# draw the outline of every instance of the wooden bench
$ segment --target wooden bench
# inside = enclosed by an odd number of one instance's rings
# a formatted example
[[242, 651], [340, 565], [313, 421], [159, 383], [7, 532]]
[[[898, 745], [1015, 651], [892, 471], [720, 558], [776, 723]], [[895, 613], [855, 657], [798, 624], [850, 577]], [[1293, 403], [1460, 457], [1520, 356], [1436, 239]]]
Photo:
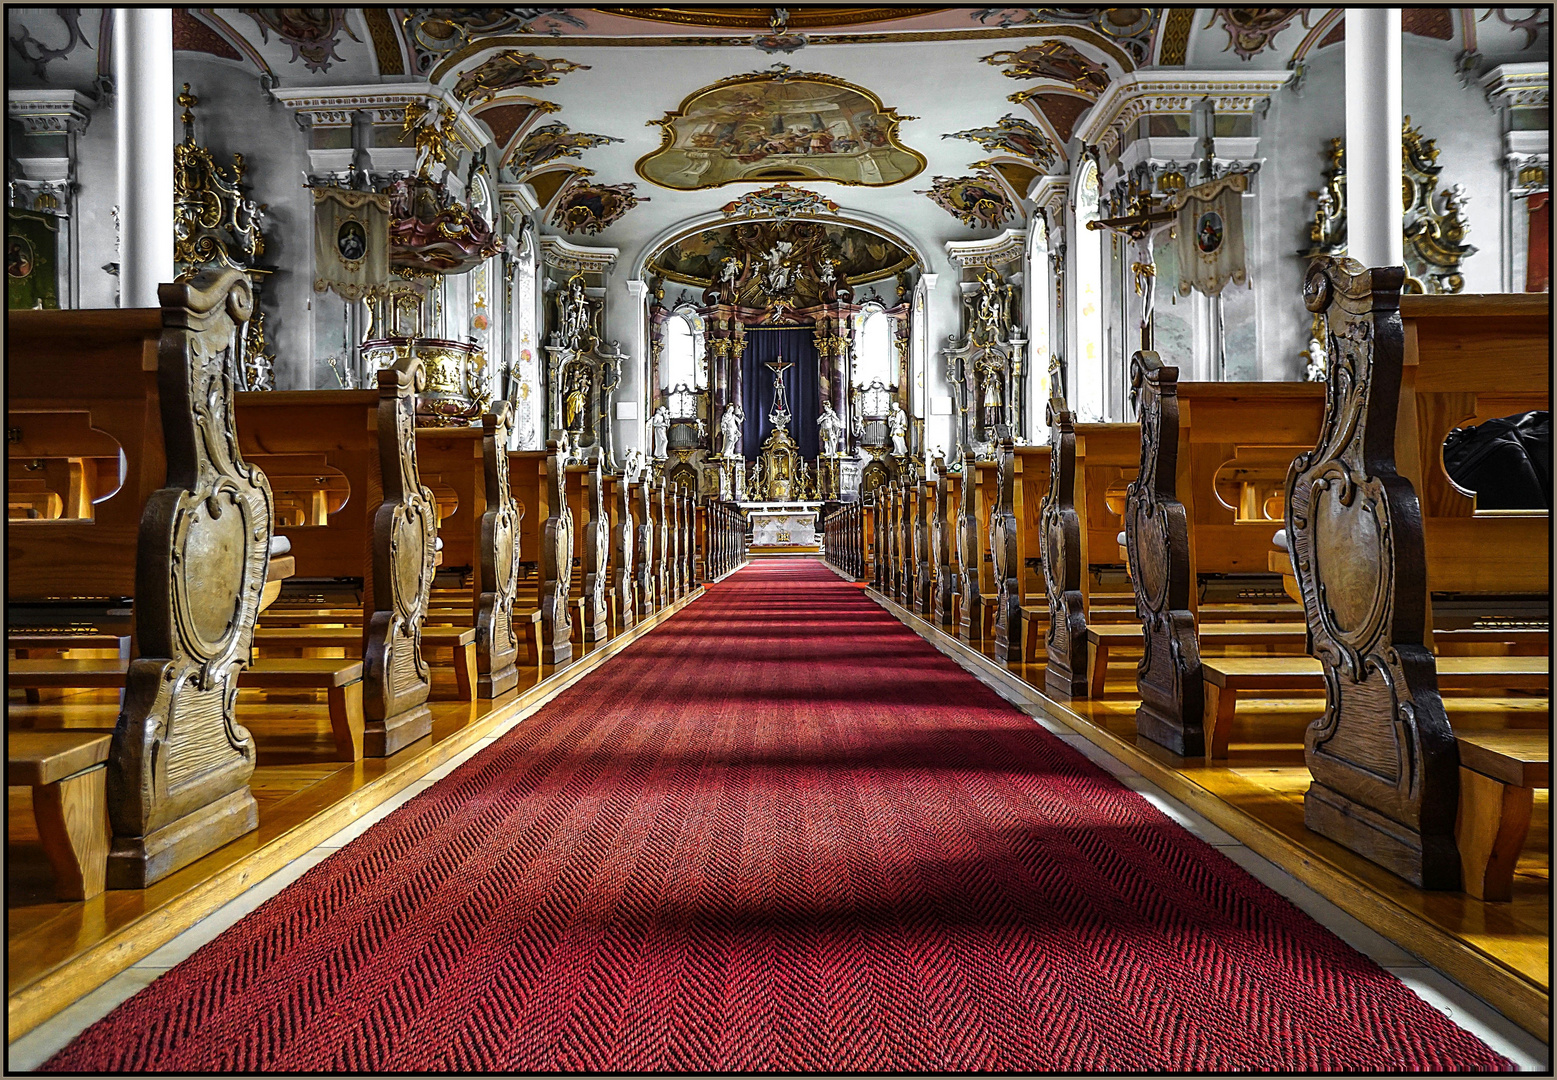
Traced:
[[[1125, 498], [1125, 539], [1143, 634], [1144, 657], [1137, 674], [1137, 732], [1177, 754], [1191, 758], [1206, 753], [1201, 647], [1210, 630], [1199, 614], [1199, 585], [1203, 575], [1264, 573], [1282, 499], [1270, 493], [1297, 452], [1318, 436], [1325, 391], [1314, 383], [1179, 383], [1177, 369], [1162, 363], [1156, 353], [1146, 349], [1131, 356], [1131, 380], [1141, 419], [1139, 474]], [[1306, 632], [1296, 612], [1292, 624], [1300, 638]], [[1224, 627], [1216, 640], [1228, 640]]]
[[[1304, 655], [1285, 657], [1223, 657], [1202, 659], [1202, 670], [1206, 685], [1207, 758], [1221, 759], [1228, 756], [1228, 735], [1241, 694], [1266, 696], [1280, 692], [1303, 691], [1316, 693], [1325, 691], [1324, 668], [1320, 660]], [[1548, 690], [1548, 658], [1523, 657], [1440, 656], [1436, 660], [1439, 690]]]
[[[387, 757], [431, 732], [430, 673], [413, 636], [404, 629], [421, 623], [428, 607], [436, 557], [436, 501], [418, 472], [415, 431], [416, 393], [426, 378], [416, 357], [408, 357], [377, 373], [377, 388], [363, 390], [251, 392], [234, 395], [239, 437], [244, 453], [264, 465], [287, 469], [300, 461], [319, 462], [345, 477], [353, 496], [324, 523], [292, 528], [288, 534], [299, 575], [305, 578], [361, 580], [362, 619], [348, 660], [363, 660], [364, 754]], [[274, 627], [268, 633], [286, 633], [286, 628]]]
[[12, 457], [44, 449], [71, 417], [117, 444], [124, 456], [123, 481], [114, 495], [92, 504], [92, 517], [13, 522], [7, 540], [7, 605], [75, 598], [133, 599], [136, 633], [124, 686], [125, 698], [105, 765], [112, 833], [106, 881], [113, 888], [141, 888], [256, 827], [258, 810], [248, 785], [256, 751], [234, 712], [234, 687], [271, 571], [272, 496], [262, 473], [239, 454], [230, 399], [238, 337], [252, 307], [252, 288], [240, 272], [210, 270], [159, 289], [161, 311], [20, 311], [8, 313], [9, 380], [8, 427], [21, 433], [7, 448]]
[[1482, 511], [1444, 473], [1441, 444], [1450, 427], [1550, 405], [1550, 298], [1546, 296], [1401, 296], [1402, 267], [1365, 268], [1348, 259], [1319, 258], [1305, 275], [1305, 303], [1326, 320], [1331, 359], [1328, 406], [1318, 438], [1293, 464], [1286, 483], [1286, 535], [1317, 658], [1326, 668], [1327, 708], [1305, 735], [1305, 760], [1314, 779], [1303, 800], [1308, 827], [1426, 889], [1460, 888], [1463, 867], [1454, 832], [1461, 778], [1456, 732], [1439, 690], [1444, 671], [1473, 660], [1499, 667], [1498, 681], [1509, 680], [1534, 662], [1545, 679], [1545, 657], [1433, 657], [1433, 609], [1441, 597], [1458, 596], [1498, 611], [1500, 596], [1550, 596], [1548, 511]]
[[537, 574], [530, 580], [521, 579], [516, 587], [515, 619], [533, 609], [540, 612], [540, 642], [536, 663], [552, 665], [570, 662], [575, 655], [570, 597], [575, 530], [574, 520], [567, 498], [567, 467], [556, 441], [549, 440], [545, 451], [509, 451], [509, 479], [516, 500], [525, 507], [520, 529], [520, 549], [537, 564]]
[[[1198, 638], [1201, 648], [1213, 648], [1233, 646], [1305, 648], [1307, 636], [1306, 626], [1301, 623], [1268, 622], [1264, 623], [1207, 623], [1199, 628]], [[1109, 659], [1114, 649], [1131, 646], [1145, 647], [1146, 640], [1139, 622], [1131, 624], [1098, 624], [1088, 626], [1090, 695], [1099, 698], [1103, 693]]]
[[1550, 787], [1550, 739], [1549, 730], [1457, 733], [1460, 790], [1455, 832], [1462, 868], [1462, 886], [1468, 894], [1487, 901], [1510, 901], [1514, 871], [1531, 822], [1534, 789]]
[[64, 731], [12, 731], [7, 734], [7, 784], [32, 787], [33, 811], [42, 847], [54, 871], [54, 893], [60, 900], [85, 900], [104, 892], [110, 840], [106, 783], [112, 736], [104, 733]]

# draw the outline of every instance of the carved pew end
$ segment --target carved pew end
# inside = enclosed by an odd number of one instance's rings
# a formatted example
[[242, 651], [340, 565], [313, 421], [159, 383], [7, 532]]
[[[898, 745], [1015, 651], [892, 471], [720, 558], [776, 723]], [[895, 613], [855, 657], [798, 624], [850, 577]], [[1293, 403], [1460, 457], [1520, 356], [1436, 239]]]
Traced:
[[1309, 829], [1354, 851], [1365, 852], [1368, 858], [1420, 888], [1434, 890], [1456, 890], [1462, 885], [1460, 861], [1452, 831], [1417, 833], [1316, 781], [1306, 791], [1304, 801], [1304, 822]]
[[258, 827], [257, 802], [245, 786], [144, 836], [114, 836], [107, 860], [107, 886], [111, 889], [141, 889]]
[[386, 720], [368, 720], [364, 726], [363, 750], [366, 757], [387, 757], [429, 735], [432, 728], [432, 712], [427, 705], [423, 704], [405, 710]]

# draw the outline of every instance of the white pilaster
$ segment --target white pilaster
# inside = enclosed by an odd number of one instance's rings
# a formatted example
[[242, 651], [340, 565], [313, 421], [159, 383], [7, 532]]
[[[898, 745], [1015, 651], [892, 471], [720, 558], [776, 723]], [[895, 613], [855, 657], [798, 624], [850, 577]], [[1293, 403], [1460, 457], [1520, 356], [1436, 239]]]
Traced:
[[1353, 8], [1347, 9], [1345, 46], [1346, 96], [1347, 247], [1349, 256], [1368, 267], [1403, 265], [1402, 156], [1401, 10], [1397, 8]]
[[174, 279], [174, 215], [173, 170], [175, 97], [171, 8], [120, 8], [114, 13], [114, 57], [117, 129], [117, 175], [121, 219], [120, 304], [126, 308], [158, 307], [157, 286]]
[[[631, 371], [636, 381], [637, 418], [633, 420], [619, 420], [613, 415], [619, 450], [635, 447], [646, 452], [650, 445], [647, 429], [648, 420], [652, 412], [653, 394], [657, 388], [650, 386], [648, 334], [648, 283], [642, 279], [628, 279], [624, 284], [632, 303], [633, 336], [631, 348], [626, 351], [636, 361]], [[624, 382], [628, 381], [624, 370]]]

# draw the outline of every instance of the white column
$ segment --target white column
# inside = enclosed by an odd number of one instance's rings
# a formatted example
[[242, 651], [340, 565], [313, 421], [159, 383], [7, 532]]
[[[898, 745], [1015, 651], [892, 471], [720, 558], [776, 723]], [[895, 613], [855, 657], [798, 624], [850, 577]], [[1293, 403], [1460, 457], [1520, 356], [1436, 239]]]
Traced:
[[634, 445], [647, 454], [652, 445], [648, 430], [648, 420], [653, 411], [654, 395], [659, 388], [651, 384], [648, 307], [649, 301], [648, 282], [642, 279], [628, 279], [624, 284], [632, 303], [633, 334], [632, 347], [626, 351], [630, 359], [636, 354], [637, 365], [623, 365], [630, 368], [635, 380], [628, 380], [628, 372], [624, 370], [623, 383], [635, 382], [633, 386], [625, 384], [617, 400], [634, 402], [637, 414], [634, 419], [618, 420], [613, 416], [612, 421], [616, 426], [619, 453]]
[[1352, 7], [1345, 13], [1347, 226], [1348, 255], [1367, 267], [1403, 265], [1401, 17], [1400, 8]]
[[113, 61], [115, 77], [117, 132], [117, 172], [121, 225], [120, 279], [122, 308], [158, 307], [157, 287], [174, 279], [174, 244], [173, 169], [175, 97], [171, 8], [121, 8], [114, 11]]

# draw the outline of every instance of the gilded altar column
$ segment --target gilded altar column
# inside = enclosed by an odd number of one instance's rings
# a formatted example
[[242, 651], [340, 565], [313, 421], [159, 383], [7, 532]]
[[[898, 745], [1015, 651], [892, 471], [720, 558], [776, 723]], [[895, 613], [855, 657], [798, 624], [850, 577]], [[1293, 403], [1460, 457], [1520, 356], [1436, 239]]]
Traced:
[[1345, 68], [1347, 203], [1347, 246], [1349, 256], [1367, 267], [1403, 265], [1402, 147], [1401, 8], [1348, 8], [1345, 15]]
[[124, 308], [158, 308], [157, 286], [174, 280], [174, 80], [171, 8], [119, 8], [114, 11], [113, 64], [115, 81], [117, 137], [117, 182], [121, 231], [120, 270], [120, 306]]

